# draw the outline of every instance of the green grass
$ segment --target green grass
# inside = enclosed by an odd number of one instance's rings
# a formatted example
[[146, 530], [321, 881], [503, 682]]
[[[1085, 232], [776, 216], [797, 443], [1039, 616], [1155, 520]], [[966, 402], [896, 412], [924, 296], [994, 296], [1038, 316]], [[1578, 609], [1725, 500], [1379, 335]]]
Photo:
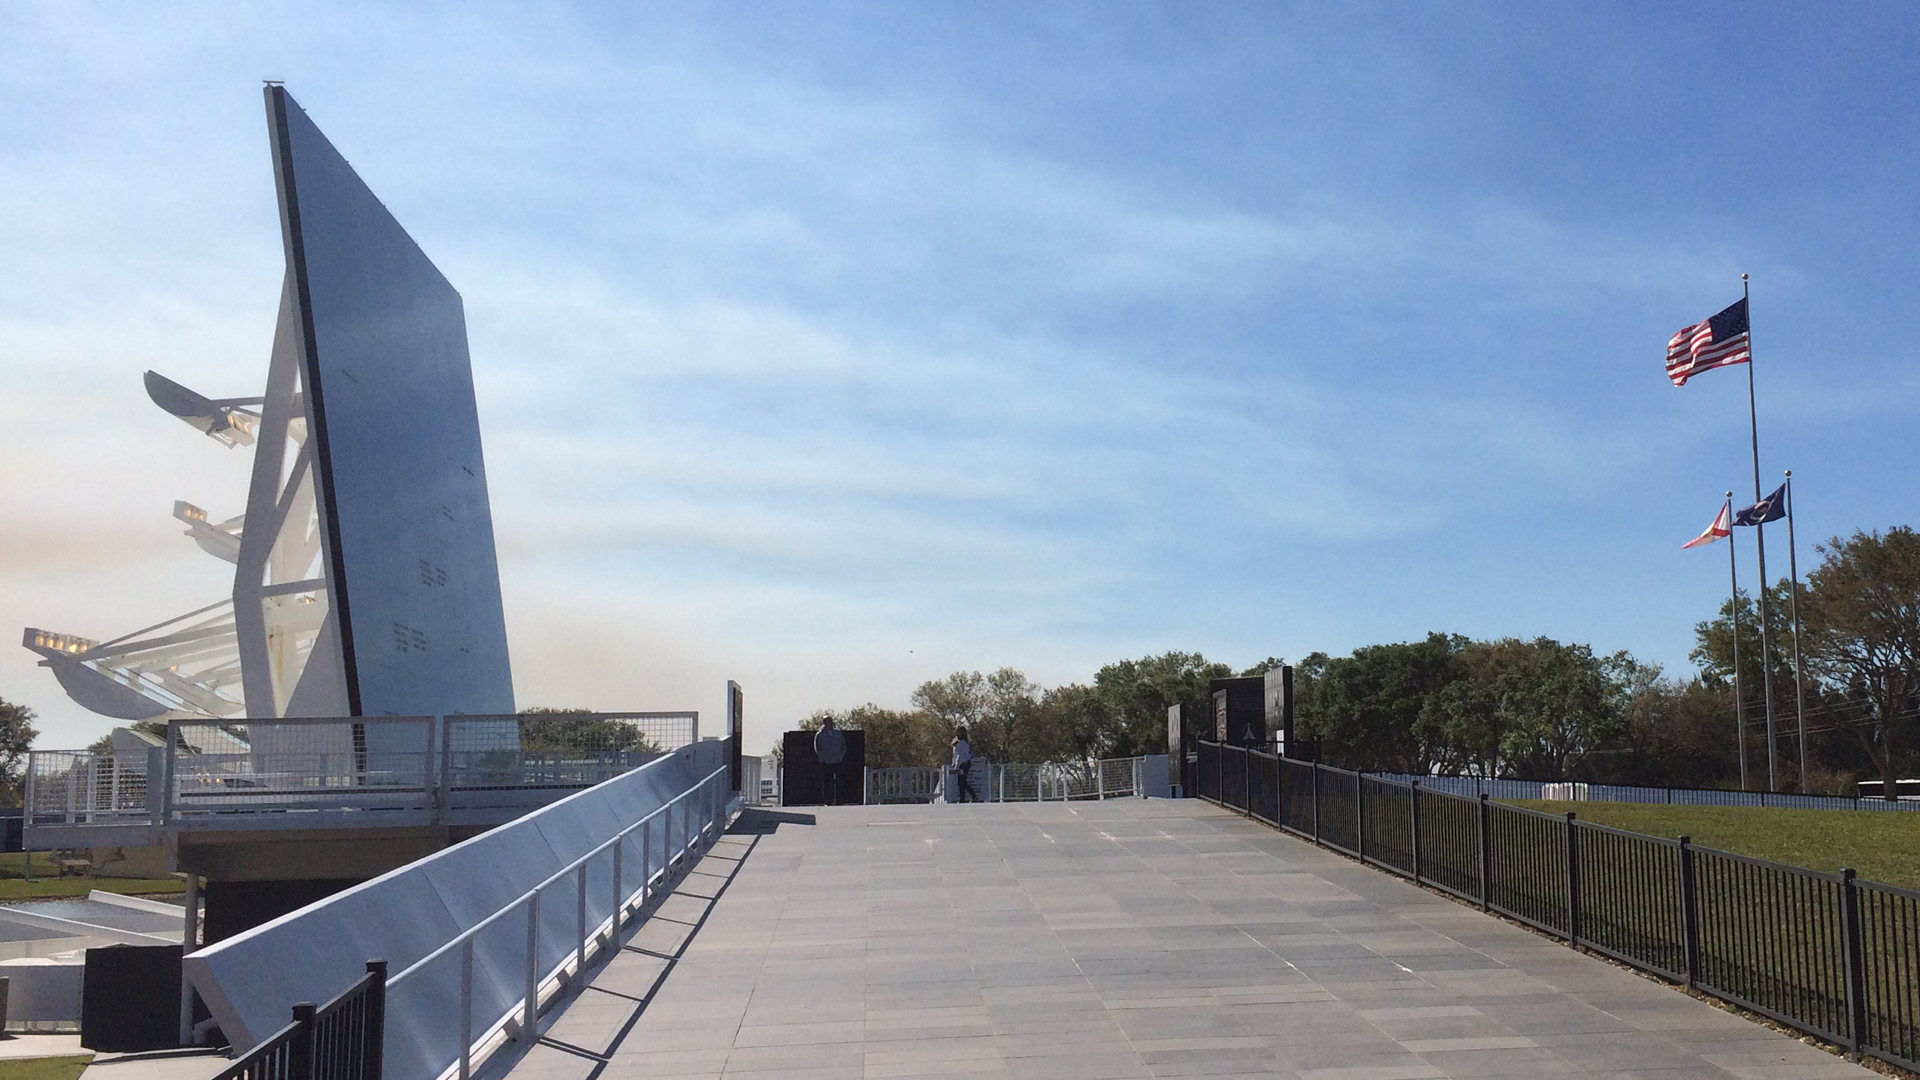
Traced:
[[0, 1080], [77, 1080], [93, 1058], [89, 1055], [80, 1056], [14, 1059], [0, 1059]]
[[1513, 804], [1560, 815], [1572, 810], [1580, 820], [1667, 838], [1688, 835], [1698, 845], [1826, 872], [1851, 866], [1861, 878], [1920, 890], [1920, 813], [1620, 803], [1512, 800]]
[[147, 879], [107, 877], [59, 877], [59, 856], [52, 852], [36, 852], [31, 854], [34, 881], [24, 880], [28, 857], [20, 853], [0, 854], [0, 901], [65, 898], [83, 896], [94, 889], [125, 894], [177, 893], [184, 890], [184, 884], [175, 878]]

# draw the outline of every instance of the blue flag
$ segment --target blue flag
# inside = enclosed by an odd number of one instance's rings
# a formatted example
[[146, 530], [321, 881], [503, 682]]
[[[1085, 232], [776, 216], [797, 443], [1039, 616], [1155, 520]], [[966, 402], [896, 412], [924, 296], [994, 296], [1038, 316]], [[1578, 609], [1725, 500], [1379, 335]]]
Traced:
[[1753, 526], [1778, 520], [1786, 516], [1787, 512], [1786, 486], [1783, 484], [1780, 488], [1766, 498], [1751, 506], [1738, 511], [1733, 522], [1733, 526]]

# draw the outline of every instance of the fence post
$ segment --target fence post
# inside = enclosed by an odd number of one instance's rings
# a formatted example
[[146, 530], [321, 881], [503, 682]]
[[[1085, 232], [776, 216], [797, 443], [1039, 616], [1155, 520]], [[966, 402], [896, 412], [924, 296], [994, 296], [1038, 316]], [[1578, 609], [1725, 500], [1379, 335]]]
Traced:
[[1317, 757], [1310, 763], [1311, 771], [1312, 830], [1312, 837], [1317, 846], [1320, 842], [1320, 769]]
[[1856, 873], [1851, 867], [1840, 870], [1842, 930], [1848, 1028], [1848, 1044], [1855, 1061], [1861, 1060], [1862, 1047], [1866, 1040], [1866, 1014], [1863, 941], [1858, 888], [1855, 882]]
[[470, 1080], [471, 1074], [472, 1026], [472, 999], [474, 956], [473, 938], [465, 938], [462, 951], [460, 1007], [458, 1074], [460, 1080]]
[[360, 1080], [382, 1080], [384, 1060], [384, 1020], [388, 963], [383, 959], [366, 961], [366, 971], [374, 977], [368, 988], [365, 1001], [362, 1056]]
[[610, 944], [618, 944], [622, 919], [625, 910], [625, 901], [623, 871], [623, 856], [626, 833], [622, 832], [616, 836], [613, 851], [613, 899]]
[[1580, 931], [1578, 840], [1575, 812], [1566, 812], [1564, 841], [1565, 861], [1565, 884], [1567, 895], [1567, 933], [1569, 944], [1576, 947], [1579, 943]]
[[523, 1042], [530, 1042], [537, 1036], [538, 992], [540, 980], [539, 959], [539, 894], [537, 890], [528, 899], [528, 922], [525, 982], [525, 997], [521, 1036]]
[[578, 869], [576, 886], [577, 902], [577, 945], [576, 977], [584, 980], [586, 973], [587, 887], [588, 883], [587, 866], [584, 861]]
[[1410, 826], [1412, 874], [1414, 883], [1418, 885], [1422, 880], [1420, 802], [1421, 786], [1417, 780], [1410, 782]]
[[1364, 788], [1365, 770], [1355, 770], [1355, 803], [1356, 849], [1357, 857], [1363, 864], [1367, 861], [1365, 837]]
[[1700, 976], [1699, 926], [1694, 854], [1690, 836], [1683, 835], [1678, 838], [1680, 903], [1683, 945], [1683, 966], [1686, 987], [1693, 991]]
[[1480, 899], [1483, 911], [1490, 910], [1492, 863], [1492, 853], [1490, 833], [1491, 815], [1489, 795], [1481, 791], [1479, 798], [1478, 828]]
[[314, 1051], [314, 1019], [317, 1009], [313, 1002], [300, 1002], [292, 1006], [292, 1020], [296, 1026], [288, 1048], [289, 1080], [312, 1080]]

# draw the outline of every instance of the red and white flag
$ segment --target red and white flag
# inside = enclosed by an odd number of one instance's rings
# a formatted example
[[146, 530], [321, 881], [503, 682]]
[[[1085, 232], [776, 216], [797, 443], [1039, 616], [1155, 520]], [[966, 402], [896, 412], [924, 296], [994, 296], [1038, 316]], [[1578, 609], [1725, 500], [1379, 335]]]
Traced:
[[1704, 321], [1681, 330], [1670, 339], [1666, 360], [1666, 373], [1675, 386], [1682, 386], [1692, 377], [1712, 368], [1750, 362], [1750, 341], [1747, 302], [1744, 298]]
[[1713, 522], [1702, 534], [1682, 546], [1684, 550], [1708, 544], [1731, 535], [1731, 525], [1730, 504], [1724, 504]]

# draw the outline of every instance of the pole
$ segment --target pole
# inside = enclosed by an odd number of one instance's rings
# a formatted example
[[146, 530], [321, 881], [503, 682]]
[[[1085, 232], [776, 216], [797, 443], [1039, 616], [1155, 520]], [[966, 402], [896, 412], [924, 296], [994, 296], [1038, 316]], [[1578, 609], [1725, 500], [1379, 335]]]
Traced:
[[[1729, 540], [1730, 601], [1733, 653], [1733, 673], [1735, 700], [1736, 735], [1742, 790], [1750, 790], [1747, 751], [1745, 736], [1744, 706], [1739, 649], [1740, 626], [1738, 600], [1735, 546], [1730, 535]], [[1730, 521], [1732, 494], [1729, 490], [1726, 503]]]
[[1792, 625], [1799, 766], [1799, 791], [1807, 794], [1808, 744], [1804, 710], [1804, 686], [1801, 645], [1801, 626], [1797, 605], [1797, 599], [1800, 588], [1797, 575], [1797, 545], [1795, 539], [1793, 516], [1793, 495], [1791, 485], [1791, 470], [1785, 472], [1787, 491], [1787, 522], [1789, 530], [1789, 543]]
[[[1777, 742], [1771, 673], [1768, 597], [1769, 583], [1766, 571], [1764, 543], [1764, 524], [1755, 521], [1757, 558], [1760, 580], [1757, 595], [1760, 637], [1762, 649], [1761, 670], [1767, 739], [1768, 791], [1778, 791], [1776, 751]], [[1758, 504], [1762, 497], [1759, 465], [1751, 334], [1751, 315], [1747, 274], [1743, 274], [1743, 303], [1747, 310], [1749, 326], [1749, 357], [1748, 361], [1750, 421], [1754, 487], [1754, 505]]]

